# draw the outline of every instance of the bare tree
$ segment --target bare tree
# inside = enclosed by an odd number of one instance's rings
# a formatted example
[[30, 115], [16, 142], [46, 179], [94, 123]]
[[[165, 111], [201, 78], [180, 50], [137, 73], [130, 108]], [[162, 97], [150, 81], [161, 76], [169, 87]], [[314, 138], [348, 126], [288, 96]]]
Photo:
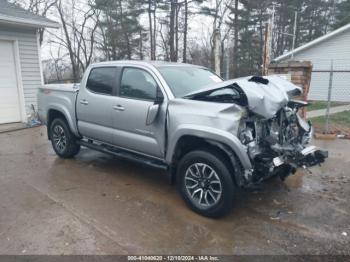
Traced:
[[239, 34], [238, 16], [239, 0], [235, 0], [234, 9], [234, 38], [233, 57], [233, 75], [236, 76], [237, 76], [237, 60], [238, 54], [238, 32]]
[[72, 77], [71, 72], [71, 68], [68, 61], [67, 62], [66, 55], [67, 57], [66, 50], [61, 46], [57, 47], [59, 48], [50, 48], [50, 58], [45, 60], [43, 60], [43, 71], [44, 79], [45, 83], [53, 83], [57, 82], [61, 83], [62, 82], [71, 80]]
[[[217, 74], [220, 74], [221, 62], [220, 53], [220, 45], [227, 37], [231, 29], [230, 27], [226, 28], [226, 32], [223, 32], [229, 10], [234, 0], [215, 0], [213, 7], [206, 6], [202, 7], [202, 14], [206, 15], [213, 18], [212, 27], [212, 62], [213, 66]], [[223, 34], [223, 38], [221, 37]]]
[[[164, 60], [166, 61], [170, 61], [169, 41], [169, 34], [164, 35], [163, 28], [164, 24], [166, 26], [168, 25], [167, 21], [164, 20], [160, 18], [158, 20], [159, 27], [158, 30], [159, 36], [160, 34], [161, 41], [159, 44], [159, 46], [163, 49], [164, 55]], [[167, 32], [168, 34], [168, 29]]]
[[154, 36], [153, 27], [152, 10], [152, 0], [147, 0], [148, 2], [148, 12], [149, 26], [150, 44], [150, 50], [151, 60], [155, 60], [154, 47]]
[[175, 40], [176, 36], [176, 18], [177, 0], [171, 0], [170, 5], [170, 13], [169, 32], [169, 40], [170, 56], [170, 60], [174, 62], [178, 61], [177, 60], [177, 53]]
[[188, 26], [188, 0], [184, 0], [184, 28], [183, 45], [183, 62], [186, 63], [187, 61], [187, 44]]
[[150, 54], [151, 60], [155, 60], [156, 58], [156, 41], [157, 37], [156, 35], [157, 29], [156, 16], [158, 0], [146, 0], [148, 17], [149, 23], [149, 27], [150, 47]]
[[203, 66], [210, 67], [211, 63], [211, 50], [210, 39], [203, 39], [202, 37], [201, 42], [196, 41], [189, 44], [188, 50], [189, 54], [189, 62], [193, 64], [201, 65]]
[[[49, 10], [50, 10], [56, 5], [57, 1], [58, 0], [30, 0], [26, 1], [20, 0], [14, 0], [14, 3], [21, 6], [22, 7], [33, 13], [41, 16], [46, 17]], [[44, 34], [45, 29], [44, 28], [40, 28], [39, 30], [38, 28], [39, 36], [39, 41], [40, 45], [42, 45]]]
[[83, 7], [81, 6], [78, 7], [76, 1], [72, 0], [69, 6], [64, 6], [63, 1], [61, 0], [57, 0], [55, 6], [62, 26], [63, 36], [58, 33], [51, 33], [52, 38], [50, 42], [66, 48], [71, 63], [73, 80], [76, 81], [79, 79], [81, 74], [92, 61], [94, 54], [94, 43], [95, 45], [94, 37], [98, 27], [99, 15], [96, 10], [89, 5]]
[[[112, 27], [111, 15], [106, 14], [105, 16], [105, 20], [102, 22], [100, 18], [100, 16], [96, 16], [96, 22], [98, 29], [95, 34], [95, 43], [98, 49], [102, 51], [103, 53], [103, 57], [108, 61], [112, 60], [111, 59], [115, 60], [116, 58], [116, 53], [114, 52], [116, 49], [115, 47], [109, 48], [110, 43], [108, 41], [108, 36], [107, 29]], [[107, 12], [110, 10], [108, 9], [105, 11]], [[105, 23], [108, 26], [104, 26]], [[112, 41], [113, 45], [114, 41]]]

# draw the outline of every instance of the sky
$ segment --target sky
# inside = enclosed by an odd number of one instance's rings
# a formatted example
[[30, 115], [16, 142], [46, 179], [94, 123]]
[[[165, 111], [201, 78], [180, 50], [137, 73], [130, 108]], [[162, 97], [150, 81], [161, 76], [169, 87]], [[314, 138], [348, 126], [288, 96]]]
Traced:
[[[195, 14], [190, 16], [189, 24], [188, 43], [195, 42], [200, 43], [204, 41], [209, 41], [210, 37], [210, 33], [212, 26], [212, 18], [199, 14]], [[51, 34], [57, 34], [63, 36], [62, 29], [47, 29], [47, 33], [46, 31], [45, 34], [44, 42], [42, 46], [41, 59], [44, 60], [52, 58], [52, 56], [56, 57], [63, 54], [64, 50], [61, 49], [59, 54], [58, 44], [50, 43], [50, 40], [55, 38]], [[87, 0], [76, 0], [77, 4], [80, 9], [84, 9], [87, 3]], [[53, 20], [59, 22], [59, 18], [55, 15], [54, 16], [54, 11], [50, 11], [47, 15], [48, 18]], [[148, 25], [148, 17], [146, 13], [141, 16], [141, 24]], [[71, 0], [64, 0], [65, 5], [69, 8]], [[208, 0], [208, 5], [212, 5], [214, 0]], [[146, 25], [145, 27], [146, 31], [148, 29]]]

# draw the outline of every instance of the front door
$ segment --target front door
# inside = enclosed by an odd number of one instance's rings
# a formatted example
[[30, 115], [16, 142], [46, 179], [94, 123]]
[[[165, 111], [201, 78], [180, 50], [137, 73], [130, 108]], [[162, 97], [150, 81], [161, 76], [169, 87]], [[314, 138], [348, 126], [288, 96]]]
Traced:
[[165, 118], [165, 103], [161, 104], [156, 120], [152, 124], [146, 125], [149, 109], [155, 102], [157, 94], [158, 85], [153, 76], [148, 72], [140, 68], [132, 67], [125, 67], [123, 70], [119, 88], [119, 95], [116, 102], [113, 115], [114, 121], [114, 144], [120, 147], [141, 153], [160, 158], [164, 156]]

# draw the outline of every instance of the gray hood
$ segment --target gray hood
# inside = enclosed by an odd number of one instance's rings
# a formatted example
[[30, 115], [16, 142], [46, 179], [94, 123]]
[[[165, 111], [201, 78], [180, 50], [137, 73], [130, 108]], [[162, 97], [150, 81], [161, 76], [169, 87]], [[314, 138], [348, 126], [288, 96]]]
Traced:
[[274, 117], [278, 110], [287, 105], [290, 96], [301, 93], [303, 89], [276, 75], [271, 76], [262, 77], [247, 77], [230, 80], [211, 85], [204, 89], [186, 96], [188, 98], [192, 98], [199, 95], [209, 94], [216, 90], [227, 88], [234, 86], [240, 87], [247, 97], [248, 107], [249, 110], [267, 119]]

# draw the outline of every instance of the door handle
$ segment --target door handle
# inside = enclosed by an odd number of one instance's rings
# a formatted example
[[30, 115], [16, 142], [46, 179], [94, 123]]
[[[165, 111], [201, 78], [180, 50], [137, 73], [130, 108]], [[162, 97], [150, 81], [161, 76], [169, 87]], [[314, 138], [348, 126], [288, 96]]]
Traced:
[[88, 101], [85, 99], [81, 100], [80, 99], [80, 104], [87, 105], [88, 105]]
[[126, 109], [122, 106], [120, 105], [117, 105], [113, 106], [113, 109], [117, 111], [123, 111]]

